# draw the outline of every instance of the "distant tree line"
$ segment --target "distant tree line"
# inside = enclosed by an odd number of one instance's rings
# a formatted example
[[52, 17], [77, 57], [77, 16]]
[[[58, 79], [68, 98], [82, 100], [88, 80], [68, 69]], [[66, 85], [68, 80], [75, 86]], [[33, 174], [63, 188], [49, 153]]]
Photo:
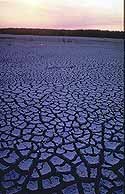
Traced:
[[23, 35], [32, 35], [49, 36], [70, 36], [87, 37], [92, 37], [109, 38], [117, 38], [124, 39], [124, 32], [122, 31], [114, 31], [98, 30], [66, 30], [60, 29], [62, 30], [52, 29], [39, 29], [23, 28], [1, 28], [0, 30], [0, 34], [6, 34]]

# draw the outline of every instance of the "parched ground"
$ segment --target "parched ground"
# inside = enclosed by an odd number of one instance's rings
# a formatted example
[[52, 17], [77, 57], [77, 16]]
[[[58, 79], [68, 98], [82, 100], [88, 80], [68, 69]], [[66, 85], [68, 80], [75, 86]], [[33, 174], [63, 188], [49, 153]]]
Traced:
[[8, 36], [8, 40], [5, 37], [0, 39], [0, 143], [0, 153], [1, 189], [0, 194], [13, 194], [17, 193], [24, 194], [114, 194], [123, 194], [123, 180], [124, 172], [123, 168], [124, 150], [123, 113], [123, 44], [121, 40], [81, 38], [44, 37], [18, 36]]

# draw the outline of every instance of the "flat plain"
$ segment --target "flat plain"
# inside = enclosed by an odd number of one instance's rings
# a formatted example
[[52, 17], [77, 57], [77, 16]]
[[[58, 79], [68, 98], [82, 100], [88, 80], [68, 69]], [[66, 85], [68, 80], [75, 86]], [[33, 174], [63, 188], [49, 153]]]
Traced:
[[123, 185], [124, 171], [123, 167], [124, 153], [123, 107], [123, 85], [123, 41], [110, 39], [88, 38], [60, 37], [19, 36], [9, 35], [0, 36], [0, 165], [1, 179], [0, 194], [30, 194], [34, 193], [39, 194], [123, 194]]

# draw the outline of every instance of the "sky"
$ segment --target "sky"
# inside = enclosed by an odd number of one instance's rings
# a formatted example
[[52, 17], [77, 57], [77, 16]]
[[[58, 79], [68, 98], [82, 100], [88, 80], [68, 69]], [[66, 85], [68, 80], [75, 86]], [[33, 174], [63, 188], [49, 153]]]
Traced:
[[90, 29], [113, 30], [123, 30], [123, 10], [124, 0], [0, 0], [0, 28], [9, 27], [18, 27], [33, 28], [37, 28], [72, 29]]

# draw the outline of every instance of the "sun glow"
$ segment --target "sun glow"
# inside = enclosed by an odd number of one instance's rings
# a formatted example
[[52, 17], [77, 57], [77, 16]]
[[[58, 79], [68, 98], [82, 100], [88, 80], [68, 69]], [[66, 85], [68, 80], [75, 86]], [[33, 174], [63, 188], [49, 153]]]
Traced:
[[39, 6], [41, 4], [41, 0], [19, 0], [19, 2], [29, 6]]
[[72, 0], [0, 0], [0, 27], [27, 27], [52, 28], [79, 29], [96, 29], [119, 30], [123, 30], [123, 15], [124, 0], [107, 0], [103, 1], [99, 0], [76, 0], [78, 1]]

